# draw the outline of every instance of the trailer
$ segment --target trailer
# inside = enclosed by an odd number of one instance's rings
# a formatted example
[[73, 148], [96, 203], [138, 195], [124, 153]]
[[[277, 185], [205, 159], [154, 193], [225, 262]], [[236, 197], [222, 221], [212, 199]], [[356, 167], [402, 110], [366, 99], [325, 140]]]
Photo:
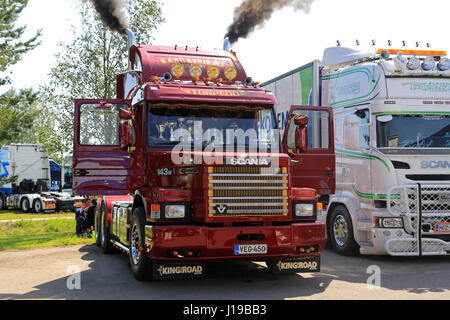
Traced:
[[325, 49], [322, 61], [317, 60], [264, 83], [261, 87], [273, 90], [279, 101], [276, 107], [277, 114], [284, 115], [292, 104], [308, 104], [332, 107], [334, 116], [334, 141], [336, 156], [336, 192], [321, 199], [327, 202], [326, 222], [329, 239], [337, 252], [348, 255], [360, 252], [365, 254], [403, 256], [446, 255], [450, 253], [450, 167], [448, 159], [450, 151], [450, 62], [445, 51], [396, 49], [389, 48], [367, 53], [353, 48], [333, 47]]
[[1, 147], [0, 158], [2, 171], [1, 172], [1, 177], [8, 180], [0, 188], [0, 208], [4, 209], [9, 208], [18, 209], [24, 212], [45, 213], [52, 213], [56, 211], [74, 210], [82, 205], [82, 197], [73, 197], [66, 192], [62, 192], [51, 190], [52, 183], [51, 166], [51, 162], [47, 153], [40, 144], [12, 144], [10, 145]]
[[[264, 261], [271, 272], [320, 272], [320, 255], [326, 240], [325, 224], [317, 221], [322, 208], [317, 199], [317, 187], [334, 193], [334, 173], [320, 180], [303, 177], [304, 172], [324, 164], [332, 173], [334, 166], [334, 150], [308, 163], [303, 162], [303, 154], [307, 154], [306, 128], [310, 125], [306, 116], [292, 116], [287, 125], [293, 127], [293, 135], [280, 138], [273, 107], [277, 102], [272, 92], [262, 89], [247, 76], [235, 53], [227, 50], [206, 50], [196, 47], [138, 45], [133, 42], [132, 31], [127, 31], [130, 37], [129, 70], [117, 76], [117, 99], [80, 99], [75, 101], [73, 167], [73, 192], [78, 195], [99, 197], [95, 223], [97, 244], [106, 253], [119, 249], [128, 255], [132, 272], [137, 280], [204, 276], [208, 261], [235, 260]], [[322, 108], [328, 115], [328, 127], [332, 128], [332, 117], [330, 108]]]

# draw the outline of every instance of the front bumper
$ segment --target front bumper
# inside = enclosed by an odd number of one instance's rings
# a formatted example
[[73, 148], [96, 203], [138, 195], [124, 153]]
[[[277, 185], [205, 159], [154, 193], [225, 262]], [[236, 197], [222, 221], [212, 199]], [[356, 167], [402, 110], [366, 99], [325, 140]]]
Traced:
[[440, 237], [429, 235], [423, 235], [419, 238], [407, 233], [402, 229], [395, 229], [381, 228], [372, 230], [373, 236], [372, 246], [362, 245], [361, 248], [361, 254], [387, 255], [386, 254], [393, 256], [427, 256], [450, 255], [450, 242], [448, 242], [449, 237], [447, 236], [439, 238]]
[[[318, 256], [325, 245], [326, 239], [326, 227], [324, 223], [296, 223], [288, 226], [222, 227], [215, 228], [204, 226], [193, 226], [189, 225], [175, 226], [146, 226], [146, 243], [149, 257], [158, 262], [199, 262], [221, 260], [240, 260], [263, 261], [268, 259], [281, 258], [285, 259]], [[267, 253], [254, 255], [235, 255], [234, 246], [244, 244], [267, 244]], [[199, 250], [199, 255], [194, 258], [190, 257], [174, 258], [169, 257], [167, 252], [172, 249], [181, 250]], [[238, 235], [256, 234], [265, 236], [263, 241], [238, 241]], [[300, 253], [298, 247], [316, 246], [315, 253]]]

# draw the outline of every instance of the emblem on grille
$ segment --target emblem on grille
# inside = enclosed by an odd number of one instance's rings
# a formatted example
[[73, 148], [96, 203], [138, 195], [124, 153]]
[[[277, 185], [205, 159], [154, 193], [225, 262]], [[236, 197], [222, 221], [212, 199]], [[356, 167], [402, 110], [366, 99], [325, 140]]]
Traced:
[[270, 158], [227, 158], [226, 160], [226, 164], [233, 165], [271, 165], [272, 162]]
[[226, 214], [228, 209], [228, 206], [223, 204], [219, 205], [217, 205], [215, 206], [215, 210], [217, 214]]

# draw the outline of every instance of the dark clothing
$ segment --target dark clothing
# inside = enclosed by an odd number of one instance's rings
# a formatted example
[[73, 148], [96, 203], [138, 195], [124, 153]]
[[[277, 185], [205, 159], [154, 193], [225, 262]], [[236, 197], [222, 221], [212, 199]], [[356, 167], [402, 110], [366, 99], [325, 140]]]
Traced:
[[76, 235], [80, 235], [90, 229], [95, 225], [95, 211], [96, 207], [95, 206], [91, 206], [89, 207], [85, 207], [76, 209], [75, 213], [76, 223]]

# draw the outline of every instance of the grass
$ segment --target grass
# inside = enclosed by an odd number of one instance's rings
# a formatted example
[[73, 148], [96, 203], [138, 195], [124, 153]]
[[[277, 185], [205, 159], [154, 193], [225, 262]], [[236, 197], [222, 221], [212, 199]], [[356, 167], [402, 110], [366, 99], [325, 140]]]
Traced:
[[70, 217], [74, 217], [74, 212], [69, 212], [47, 213], [38, 214], [28, 213], [24, 213], [20, 211], [16, 210], [0, 210], [0, 220], [24, 219], [43, 218], [51, 218]]
[[37, 221], [29, 220], [23, 220], [11, 222], [0, 223], [0, 250], [31, 247], [54, 246], [62, 246], [78, 244], [89, 244], [94, 242], [94, 238], [76, 237], [75, 230], [76, 223], [75, 219], [53, 219], [51, 220], [41, 220]]

